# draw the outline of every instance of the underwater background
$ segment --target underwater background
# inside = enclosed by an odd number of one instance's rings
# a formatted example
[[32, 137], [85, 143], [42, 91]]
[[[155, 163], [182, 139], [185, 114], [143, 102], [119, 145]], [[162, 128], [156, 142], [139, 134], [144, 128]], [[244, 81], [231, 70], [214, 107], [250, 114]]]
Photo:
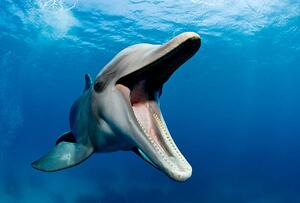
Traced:
[[[133, 203], [137, 202], [210, 203], [300, 203], [300, 2], [291, 0], [226, 0], [155, 0], [151, 1], [135, 0], [35, 0], [28, 1], [0, 0], [0, 203], [57, 203], [113, 203], [118, 202]], [[173, 138], [193, 168], [193, 176], [185, 183], [174, 182], [131, 152], [120, 152], [96, 154], [77, 167], [54, 173], [44, 173], [31, 168], [30, 163], [49, 150], [61, 133], [69, 130], [68, 116], [70, 107], [75, 99], [81, 94], [84, 87], [84, 73], [90, 73], [94, 79], [101, 69], [114, 55], [127, 46], [138, 43], [163, 43], [184, 31], [194, 31], [201, 35], [202, 45], [198, 53], [178, 70], [164, 86], [161, 102], [161, 108]]]

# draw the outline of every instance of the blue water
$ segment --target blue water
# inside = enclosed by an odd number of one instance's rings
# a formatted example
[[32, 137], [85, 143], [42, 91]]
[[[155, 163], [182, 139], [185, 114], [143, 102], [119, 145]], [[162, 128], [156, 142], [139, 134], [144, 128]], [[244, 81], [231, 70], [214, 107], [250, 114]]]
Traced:
[[[0, 203], [20, 203], [51, 202], [68, 203], [162, 202], [199, 203], [300, 203], [300, 13], [300, 2], [291, 0], [259, 0], [255, 1], [219, 0], [182, 0], [172, 1], [112, 0], [108, 1], [96, 0], [56, 0], [25, 1], [1, 0], [0, 5]], [[185, 183], [174, 182], [129, 151], [94, 155], [78, 167], [55, 173], [42, 173], [31, 168], [30, 163], [50, 149], [59, 135], [68, 130], [68, 115], [71, 104], [82, 92], [84, 85], [84, 73], [90, 73], [93, 78], [110, 59], [123, 48], [136, 43], [162, 43], [185, 31], [193, 31], [201, 34], [202, 46], [198, 53], [178, 70], [164, 87], [161, 106], [170, 131], [178, 146], [193, 167], [193, 176]]]

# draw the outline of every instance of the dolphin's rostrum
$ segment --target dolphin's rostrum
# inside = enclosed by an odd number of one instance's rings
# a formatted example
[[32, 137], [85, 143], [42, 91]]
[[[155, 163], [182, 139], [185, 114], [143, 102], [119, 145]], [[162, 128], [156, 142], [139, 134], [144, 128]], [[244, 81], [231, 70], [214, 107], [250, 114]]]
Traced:
[[123, 50], [112, 59], [97, 76], [94, 84], [88, 75], [85, 76], [86, 83], [83, 94], [77, 99], [71, 108], [70, 113], [70, 125], [71, 131], [64, 134], [57, 140], [56, 145], [52, 150], [38, 160], [32, 163], [32, 166], [37, 169], [50, 172], [60, 170], [74, 166], [80, 163], [89, 157], [92, 153], [99, 152], [108, 152], [120, 150], [132, 150], [146, 161], [169, 176], [171, 178], [177, 181], [184, 181], [190, 177], [192, 173], [192, 168], [181, 153], [174, 142], [167, 128], [159, 106], [159, 98], [162, 93], [162, 87], [172, 74], [178, 68], [197, 52], [201, 43], [200, 36], [190, 31], [177, 36], [168, 42], [162, 45], [142, 44], [131, 46]]

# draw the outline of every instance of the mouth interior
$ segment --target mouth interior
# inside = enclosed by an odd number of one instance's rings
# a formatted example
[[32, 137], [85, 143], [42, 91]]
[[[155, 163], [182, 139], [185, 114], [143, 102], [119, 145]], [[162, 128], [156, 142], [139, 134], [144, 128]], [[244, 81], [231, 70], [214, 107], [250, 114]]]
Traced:
[[[141, 129], [157, 155], [159, 153], [160, 161], [152, 157], [147, 157], [154, 166], [163, 170], [172, 178], [179, 181], [183, 181], [190, 177], [192, 170], [189, 164], [178, 149], [171, 136], [164, 121], [159, 104], [159, 98], [162, 93], [162, 87], [176, 69], [186, 61], [197, 51], [200, 46], [200, 41], [195, 41], [191, 39], [186, 41], [166, 55], [147, 66], [125, 76], [119, 79], [116, 84], [116, 88], [122, 93], [132, 110], [137, 124]], [[148, 156], [147, 150], [143, 152]]]
[[116, 87], [120, 90], [127, 99], [130, 104], [136, 120], [138, 124], [141, 128], [144, 133], [149, 139], [151, 143], [158, 147], [160, 151], [169, 156], [173, 155], [167, 146], [168, 145], [163, 138], [165, 136], [169, 136], [166, 128], [164, 123], [161, 118], [162, 116], [159, 105], [159, 97], [161, 93], [162, 86], [158, 89], [152, 89], [147, 80], [143, 79], [131, 86], [127, 86], [119, 83]]
[[[173, 140], [168, 130], [163, 118], [162, 114], [160, 110], [159, 102], [159, 98], [162, 90], [162, 84], [153, 89], [154, 85], [151, 83], [151, 79], [142, 78], [141, 80], [136, 81], [136, 83], [130, 85], [126, 84], [118, 83], [115, 87], [120, 91], [121, 91], [130, 105], [136, 121], [136, 123], [141, 129], [149, 142], [163, 161], [167, 163], [168, 167], [173, 168], [170, 170], [182, 171], [186, 170], [186, 165], [187, 163], [183, 156], [178, 149]], [[163, 167], [158, 161], [147, 156], [147, 152], [145, 152], [146, 159], [149, 159], [151, 164], [159, 168]]]

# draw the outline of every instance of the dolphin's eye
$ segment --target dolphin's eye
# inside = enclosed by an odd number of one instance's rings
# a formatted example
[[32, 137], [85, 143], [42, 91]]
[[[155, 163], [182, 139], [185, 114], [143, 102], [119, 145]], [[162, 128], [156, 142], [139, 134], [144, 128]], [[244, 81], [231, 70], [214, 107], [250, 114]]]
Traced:
[[101, 92], [104, 88], [104, 82], [102, 81], [96, 81], [94, 85], [94, 90], [97, 92]]

